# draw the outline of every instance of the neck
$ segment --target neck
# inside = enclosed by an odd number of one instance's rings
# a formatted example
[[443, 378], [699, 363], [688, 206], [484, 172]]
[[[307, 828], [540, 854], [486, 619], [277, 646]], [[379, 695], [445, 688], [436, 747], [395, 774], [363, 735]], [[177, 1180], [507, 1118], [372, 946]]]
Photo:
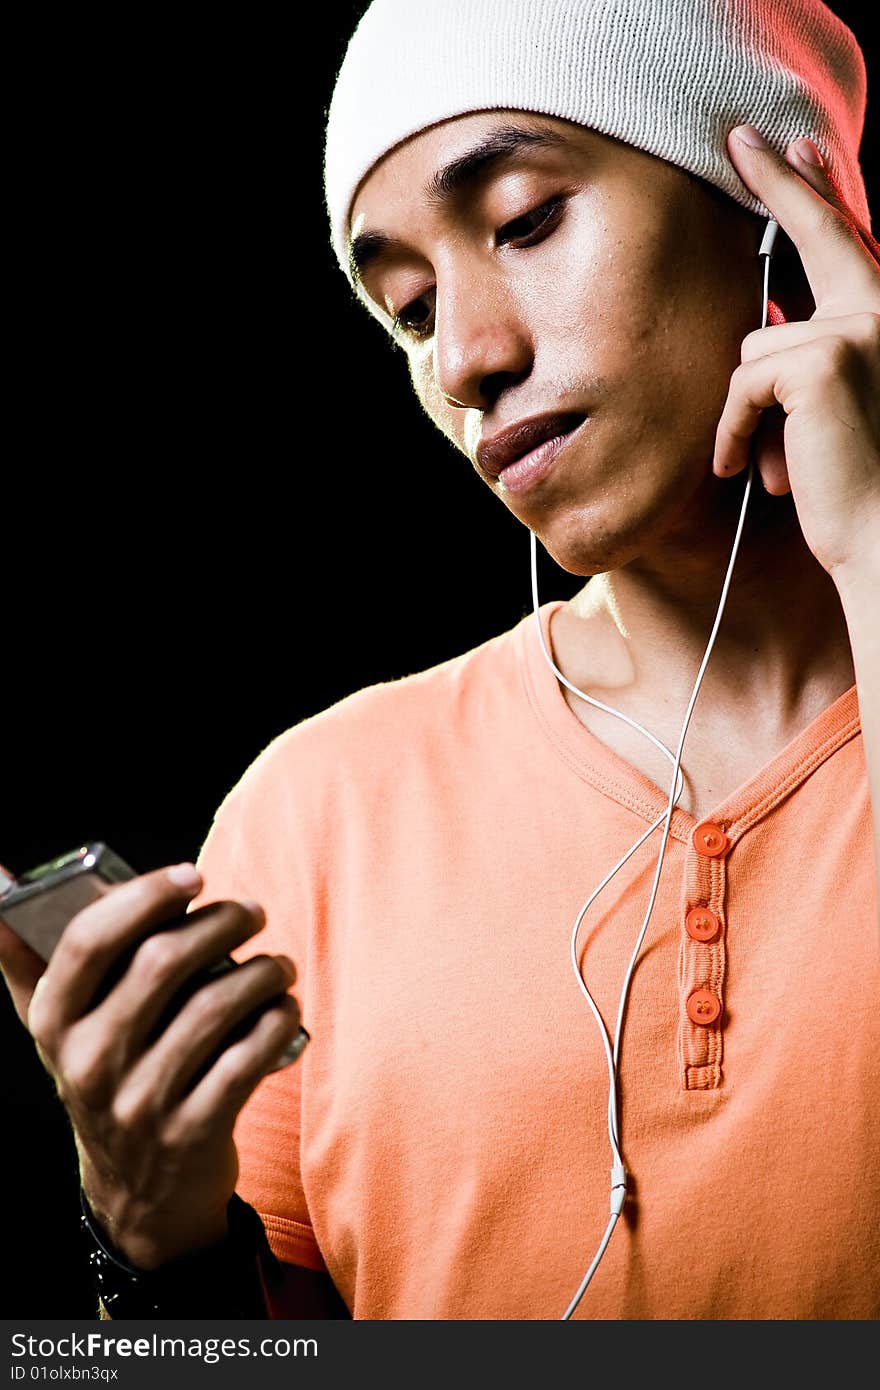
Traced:
[[[847, 626], [836, 587], [805, 545], [791, 497], [769, 498], [756, 472], [727, 598], [698, 696], [699, 705], [729, 719], [734, 707], [766, 729], [784, 729], [812, 718], [852, 685], [855, 679]], [[613, 705], [616, 698], [663, 700], [672, 710], [685, 710], [712, 630], [731, 553], [739, 511], [717, 527], [702, 527], [694, 545], [694, 531], [669, 537], [649, 554], [619, 569], [593, 577], [568, 606], [566, 658], [596, 686], [600, 682]]]

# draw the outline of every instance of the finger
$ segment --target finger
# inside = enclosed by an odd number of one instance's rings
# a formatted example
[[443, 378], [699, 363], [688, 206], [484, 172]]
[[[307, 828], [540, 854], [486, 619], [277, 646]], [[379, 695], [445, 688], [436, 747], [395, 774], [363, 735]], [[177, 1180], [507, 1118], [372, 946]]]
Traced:
[[[779, 353], [802, 344], [833, 336], [852, 338], [857, 341], [863, 336], [867, 346], [871, 348], [876, 340], [876, 314], [867, 313], [862, 315], [839, 315], [827, 318], [814, 317], [807, 321], [797, 321], [764, 327], [752, 331], [743, 339], [741, 347], [741, 362], [746, 363], [773, 353]], [[878, 312], [880, 312], [880, 292], [878, 292]]]
[[45, 961], [23, 941], [21, 937], [2, 919], [2, 895], [15, 881], [15, 874], [4, 865], [0, 863], [0, 970], [19, 1018], [26, 1026], [27, 1012], [34, 989], [45, 969]]
[[[876, 353], [880, 324], [880, 314], [865, 311], [837, 321], [836, 331], [832, 320], [778, 326], [757, 331], [765, 343], [786, 341], [794, 346], [745, 359], [731, 376], [727, 399], [717, 426], [713, 459], [713, 472], [720, 477], [732, 477], [748, 464], [749, 443], [764, 410], [779, 406], [789, 415], [808, 382], [813, 404], [821, 381], [829, 410], [843, 408], [853, 392], [865, 394], [865, 381], [873, 382], [874, 376], [869, 365]], [[754, 333], [750, 335], [752, 351], [758, 339]], [[869, 385], [869, 401], [877, 397]]]
[[171, 875], [184, 866], [176, 866], [171, 869], [163, 868], [113, 886], [99, 899], [76, 914], [63, 931], [46, 969], [40, 1000], [42, 1009], [51, 1008], [50, 1028], [61, 1029], [83, 1014], [95, 997], [112, 966], [120, 964], [123, 953], [152, 931], [182, 915], [186, 903], [201, 885], [200, 875], [188, 883], [175, 882]]
[[858, 220], [843, 196], [839, 181], [834, 171], [825, 161], [815, 142], [805, 137], [790, 141], [784, 153], [786, 160], [811, 187], [833, 204], [844, 216], [857, 233], [874, 260], [880, 263], [880, 244], [865, 224]]
[[0, 920], [0, 970], [19, 1019], [26, 1027], [29, 1007], [35, 989], [46, 968], [46, 962], [35, 952], [4, 922]]
[[170, 1109], [198, 1077], [204, 1063], [215, 1056], [228, 1035], [250, 1019], [253, 1025], [254, 1011], [285, 992], [292, 983], [295, 971], [289, 958], [260, 955], [232, 968], [226, 975], [198, 989], [177, 1014], [156, 1042], [131, 1069], [119, 1091], [113, 1108], [117, 1116], [130, 1112], [132, 1122], [148, 1113], [163, 1113]]
[[[299, 1006], [292, 995], [284, 995], [277, 1005], [270, 1006], [263, 1013], [247, 1037], [226, 1048], [204, 1077], [180, 1103], [174, 1113], [174, 1122], [180, 1124], [186, 1132], [198, 1132], [215, 1127], [222, 1118], [231, 1121], [298, 1032], [301, 1021]], [[278, 1078], [287, 1078], [290, 1068], [277, 1073]], [[291, 1085], [289, 1079], [274, 1083], [282, 1087]]]
[[785, 414], [779, 407], [765, 411], [753, 438], [753, 458], [765, 491], [769, 494], [779, 496], [790, 492], [791, 488], [785, 454], [784, 438]]
[[798, 251], [817, 306], [833, 295], [837, 303], [851, 299], [858, 303], [867, 283], [876, 283], [877, 264], [857, 232], [853, 217], [832, 197], [830, 189], [820, 192], [801, 176], [780, 152], [767, 145], [761, 136], [762, 147], [757, 147], [742, 139], [738, 131], [753, 131], [753, 127], [739, 127], [728, 136], [727, 147], [738, 174], [746, 185], [769, 209]]
[[118, 1075], [141, 1051], [169, 1006], [173, 1007], [175, 996], [201, 972], [221, 962], [233, 949], [259, 932], [265, 924], [265, 914], [257, 904], [223, 901], [205, 905], [183, 918], [184, 925], [151, 935], [139, 945], [124, 975], [100, 1004], [81, 1019], [76, 1030], [81, 1045], [93, 1034], [112, 1040], [115, 1046], [115, 1070]]
[[779, 354], [775, 353], [754, 360], [737, 368], [732, 377], [729, 393], [717, 427], [713, 463], [713, 473], [720, 477], [731, 478], [748, 465], [750, 442], [758, 427], [764, 411], [780, 404], [775, 394], [779, 371]]

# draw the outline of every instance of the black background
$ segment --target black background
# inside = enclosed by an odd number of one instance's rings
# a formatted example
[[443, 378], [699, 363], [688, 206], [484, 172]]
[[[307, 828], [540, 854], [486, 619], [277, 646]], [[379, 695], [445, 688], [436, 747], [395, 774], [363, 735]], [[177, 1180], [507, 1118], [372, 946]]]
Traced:
[[[3, 624], [0, 861], [19, 873], [90, 838], [105, 839], [140, 871], [196, 856], [218, 803], [259, 751], [280, 731], [363, 686], [429, 667], [512, 626], [531, 608], [527, 534], [427, 420], [411, 393], [404, 360], [352, 297], [329, 247], [322, 186], [323, 123], [336, 69], [363, 3], [335, 3], [298, 18], [211, 14], [203, 30], [175, 19], [52, 19], [53, 31], [21, 34], [17, 65], [24, 97], [14, 119], [17, 195], [6, 203], [16, 245], [10, 280], [20, 309], [13, 336], [2, 510]], [[5, 995], [1, 999], [5, 1316], [89, 1317], [94, 1304], [77, 1238], [76, 1155], [63, 1109]], [[864, 6], [832, 5], [860, 40], [868, 66], [869, 110], [861, 158], [873, 210], [877, 207], [880, 79]], [[541, 600], [572, 595], [581, 583], [542, 558]]]

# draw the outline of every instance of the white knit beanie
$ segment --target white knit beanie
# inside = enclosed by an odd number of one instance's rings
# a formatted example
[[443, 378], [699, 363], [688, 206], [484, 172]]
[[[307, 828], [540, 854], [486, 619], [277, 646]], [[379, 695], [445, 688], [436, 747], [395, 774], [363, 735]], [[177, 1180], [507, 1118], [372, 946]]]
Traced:
[[812, 137], [826, 158], [854, 215], [870, 228], [870, 215], [858, 156], [866, 107], [866, 69], [859, 45], [848, 27], [821, 0], [373, 0], [354, 31], [339, 72], [328, 111], [325, 152], [325, 192], [334, 251], [347, 276], [350, 208], [361, 181], [381, 157], [414, 133], [454, 116], [495, 108], [519, 109], [573, 121], [658, 156], [712, 183], [748, 210], [769, 217], [769, 211], [740, 180], [726, 150], [726, 135], [741, 122], [755, 125], [779, 152], [798, 136]]

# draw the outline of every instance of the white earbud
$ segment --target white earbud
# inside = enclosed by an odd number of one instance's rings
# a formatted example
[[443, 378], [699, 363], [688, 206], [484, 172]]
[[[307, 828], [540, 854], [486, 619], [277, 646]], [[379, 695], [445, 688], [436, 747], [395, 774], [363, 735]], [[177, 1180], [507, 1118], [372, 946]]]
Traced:
[[759, 257], [766, 256], [769, 258], [772, 255], [777, 234], [779, 230], [778, 223], [771, 217], [767, 222], [760, 248], [758, 253]]

